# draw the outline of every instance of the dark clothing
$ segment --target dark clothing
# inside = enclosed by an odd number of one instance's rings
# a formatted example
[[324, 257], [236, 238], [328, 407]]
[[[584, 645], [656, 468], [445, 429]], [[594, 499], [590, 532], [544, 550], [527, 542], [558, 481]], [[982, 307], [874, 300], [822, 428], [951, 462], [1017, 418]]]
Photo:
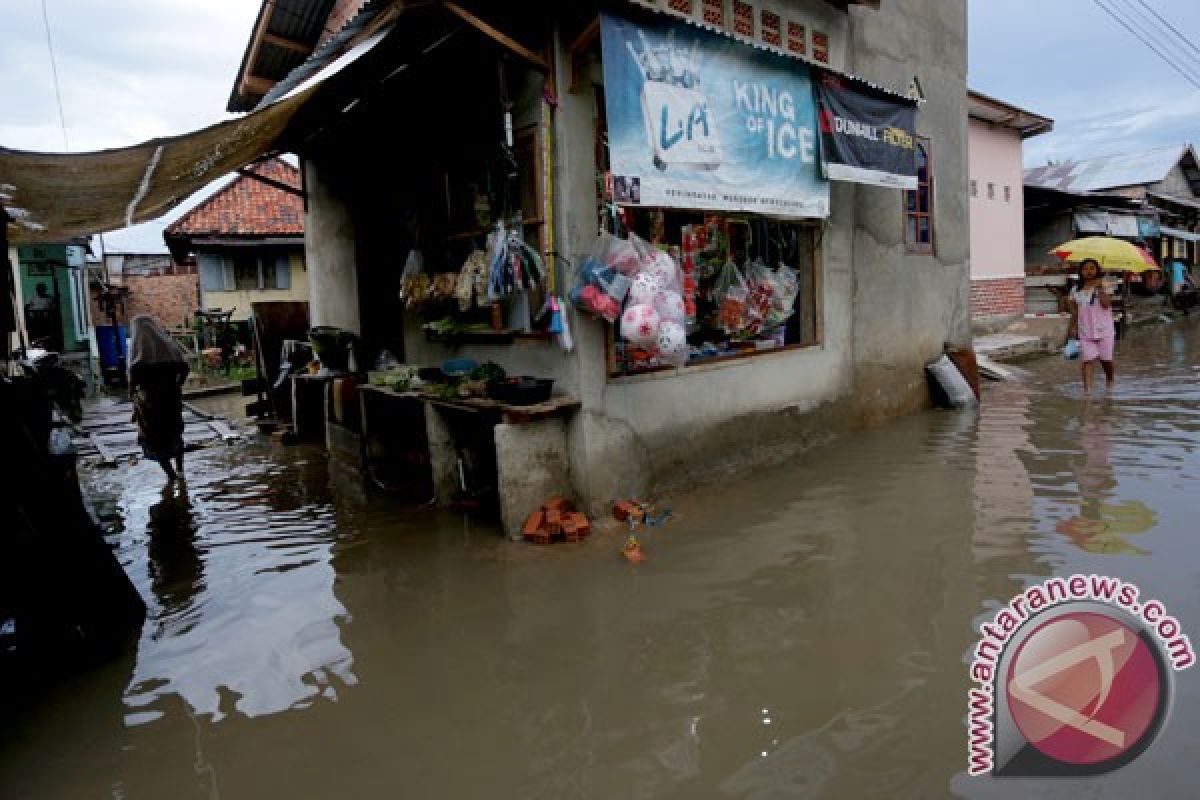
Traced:
[[183, 428], [182, 385], [189, 372], [187, 363], [160, 363], [136, 364], [130, 369], [131, 392], [134, 405], [134, 418], [139, 430], [139, 442], [147, 459], [162, 461], [180, 456], [183, 452]]

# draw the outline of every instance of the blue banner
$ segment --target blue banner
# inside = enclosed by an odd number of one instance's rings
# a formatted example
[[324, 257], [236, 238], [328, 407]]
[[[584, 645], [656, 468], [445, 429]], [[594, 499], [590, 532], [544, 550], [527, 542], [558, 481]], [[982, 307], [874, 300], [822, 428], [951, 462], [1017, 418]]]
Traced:
[[803, 64], [682, 23], [662, 20], [637, 24], [605, 13], [602, 17], [602, 41], [609, 150], [615, 200], [619, 204], [691, 209], [753, 212], [785, 217], [828, 217], [829, 183], [820, 175], [815, 101], [809, 68]]

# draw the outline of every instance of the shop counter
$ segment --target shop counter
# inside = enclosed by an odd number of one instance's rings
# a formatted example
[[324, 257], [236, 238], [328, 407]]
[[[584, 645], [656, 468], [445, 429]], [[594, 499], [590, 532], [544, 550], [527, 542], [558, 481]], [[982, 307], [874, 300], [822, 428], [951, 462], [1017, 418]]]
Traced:
[[580, 401], [570, 396], [555, 396], [543, 403], [524, 406], [511, 405], [486, 398], [448, 398], [420, 391], [397, 392], [386, 387], [359, 386], [365, 469], [375, 482], [409, 495], [430, 497], [443, 506], [463, 499], [495, 502], [506, 534], [519, 539], [521, 525], [528, 512], [554, 494], [572, 495], [566, 444], [566, 419], [581, 407]]

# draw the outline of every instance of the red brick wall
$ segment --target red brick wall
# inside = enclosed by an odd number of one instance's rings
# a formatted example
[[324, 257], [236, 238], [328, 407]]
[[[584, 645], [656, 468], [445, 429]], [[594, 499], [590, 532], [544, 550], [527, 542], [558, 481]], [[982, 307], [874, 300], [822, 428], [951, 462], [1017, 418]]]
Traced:
[[366, 0], [337, 0], [334, 5], [326, 21], [325, 28], [318, 41], [318, 47], [334, 34], [339, 32], [349, 21], [353, 19], [366, 4]]
[[[191, 315], [199, 306], [199, 277], [195, 274], [176, 275], [124, 276], [123, 285], [130, 289], [125, 304], [125, 314], [117, 316], [119, 324], [127, 324], [130, 319], [140, 314], [150, 314], [168, 327], [176, 327], [191, 321]], [[92, 319], [96, 325], [109, 325], [108, 316], [100, 309], [93, 292], [92, 305]]]
[[1025, 286], [1023, 277], [971, 281], [971, 314], [976, 317], [1004, 315], [1019, 315], [1024, 313], [1025, 305]]

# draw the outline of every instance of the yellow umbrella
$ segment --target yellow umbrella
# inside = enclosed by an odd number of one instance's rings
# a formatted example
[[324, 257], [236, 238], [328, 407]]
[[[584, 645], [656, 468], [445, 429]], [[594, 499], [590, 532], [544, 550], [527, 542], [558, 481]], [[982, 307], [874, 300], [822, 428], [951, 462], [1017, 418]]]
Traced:
[[1066, 261], [1079, 262], [1091, 259], [1097, 261], [1104, 271], [1143, 273], [1142, 272], [1161, 269], [1153, 258], [1145, 249], [1120, 239], [1109, 237], [1090, 237], [1062, 243], [1048, 252]]

